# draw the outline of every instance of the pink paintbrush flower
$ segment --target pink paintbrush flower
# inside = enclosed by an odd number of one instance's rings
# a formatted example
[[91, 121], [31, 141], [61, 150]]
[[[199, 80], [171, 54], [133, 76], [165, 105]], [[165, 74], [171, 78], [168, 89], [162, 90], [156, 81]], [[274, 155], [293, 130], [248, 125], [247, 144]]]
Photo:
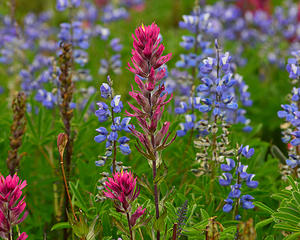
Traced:
[[115, 205], [117, 209], [117, 211], [122, 212], [126, 212], [128, 209], [131, 203], [132, 202], [137, 198], [140, 192], [140, 190], [137, 186], [136, 184], [136, 180], [131, 173], [126, 171], [122, 172], [117, 172], [113, 174], [113, 178], [108, 178], [108, 182], [105, 182], [105, 188], [107, 190], [103, 192], [106, 197], [115, 200]]
[[25, 181], [21, 181], [16, 173], [12, 178], [9, 174], [5, 179], [3, 176], [0, 176], [0, 237], [6, 239], [9, 235], [12, 228], [16, 225], [20, 223], [25, 219], [28, 214], [27, 210], [22, 217], [20, 217], [24, 210], [26, 206], [25, 200], [25, 196], [20, 200], [22, 193], [23, 188], [27, 185]]
[[26, 240], [28, 237], [28, 235], [24, 232], [16, 239], [19, 240]]
[[139, 196], [140, 190], [137, 185], [137, 178], [134, 178], [131, 172], [123, 171], [119, 172], [116, 172], [113, 174], [113, 178], [108, 178], [108, 181], [104, 183], [106, 191], [103, 191], [103, 193], [106, 197], [115, 200], [115, 207], [117, 211], [127, 215], [129, 227], [130, 231], [135, 224], [138, 218], [145, 214], [146, 209], [142, 209], [142, 207], [138, 207], [135, 213], [131, 214], [132, 208], [131, 203]]
[[[159, 164], [159, 157], [158, 152], [164, 149], [175, 140], [177, 134], [168, 142], [167, 142], [170, 135], [169, 130], [170, 123], [165, 121], [162, 125], [162, 129], [158, 130], [163, 114], [165, 107], [171, 100], [173, 95], [168, 98], [168, 94], [165, 90], [164, 84], [160, 82], [166, 76], [166, 70], [162, 66], [171, 59], [171, 53], [163, 56], [164, 47], [159, 37], [160, 29], [154, 22], [148, 26], [142, 25], [135, 30], [135, 36], [133, 33], [133, 47], [131, 60], [132, 64], [128, 63], [128, 69], [135, 74], [135, 81], [138, 86], [139, 91], [132, 90], [129, 94], [136, 102], [139, 107], [132, 104], [128, 103], [133, 113], [127, 112], [127, 115], [136, 118], [142, 130], [142, 133], [134, 128], [129, 128], [133, 134], [138, 139], [136, 147], [138, 151], [148, 159], [152, 161], [153, 181], [155, 180], [157, 172], [157, 164]], [[154, 197], [155, 203], [156, 219], [159, 219], [159, 193], [157, 183], [154, 183]], [[143, 213], [140, 208], [131, 216], [133, 224], [136, 218]], [[160, 240], [160, 232], [157, 230], [157, 239]]]
[[144, 133], [142, 133], [134, 129], [131, 129], [132, 133], [139, 139], [141, 144], [147, 149], [144, 152], [138, 145], [137, 148], [146, 158], [154, 160], [157, 150], [163, 150], [168, 145], [175, 140], [175, 136], [167, 145], [166, 142], [170, 134], [167, 133], [169, 124], [168, 122], [163, 123], [164, 128], [157, 133], [157, 128], [163, 114], [165, 105], [171, 101], [172, 95], [167, 100], [168, 94], [165, 90], [164, 84], [159, 83], [165, 77], [166, 73], [165, 69], [160, 67], [171, 59], [171, 54], [163, 55], [164, 47], [159, 37], [160, 28], [155, 24], [153, 22], [151, 25], [147, 26], [142, 25], [135, 30], [135, 35], [133, 35], [133, 42], [132, 59], [131, 57], [132, 65], [128, 63], [129, 68], [128, 69], [135, 74], [135, 81], [139, 88], [139, 91], [132, 90], [129, 94], [137, 103], [140, 107], [137, 107], [132, 104], [128, 103], [134, 113], [127, 112], [128, 116], [135, 117], [138, 121]]
[[135, 36], [133, 35], [134, 42], [133, 43], [132, 57], [131, 59], [133, 67], [128, 63], [129, 70], [134, 73], [142, 77], [149, 77], [150, 72], [155, 70], [171, 59], [171, 53], [166, 55], [167, 56], [162, 56], [164, 48], [163, 44], [160, 44], [160, 40], [159, 35], [160, 30], [158, 26], [153, 22], [152, 25], [146, 26], [142, 25], [135, 30]]

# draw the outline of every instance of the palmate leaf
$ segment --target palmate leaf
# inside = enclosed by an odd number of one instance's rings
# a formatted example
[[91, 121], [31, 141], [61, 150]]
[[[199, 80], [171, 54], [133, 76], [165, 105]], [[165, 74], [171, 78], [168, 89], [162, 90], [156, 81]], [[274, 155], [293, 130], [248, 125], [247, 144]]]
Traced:
[[288, 179], [291, 188], [290, 190], [286, 189], [282, 191], [284, 195], [281, 201], [280, 206], [277, 211], [272, 214], [272, 216], [274, 219], [276, 223], [274, 226], [274, 228], [283, 230], [289, 232], [291, 232], [291, 238], [284, 238], [287, 239], [296, 239], [297, 235], [296, 233], [300, 232], [300, 194], [299, 189], [293, 178], [289, 176]]
[[271, 214], [275, 213], [273, 212], [275, 211], [261, 202], [255, 201], [253, 204], [257, 207], [258, 207], [263, 210]]
[[295, 232], [297, 233], [294, 233], [284, 238], [283, 240], [292, 240], [299, 239], [300, 233], [300, 232]]
[[270, 218], [266, 219], [257, 223], [255, 226], [255, 229], [258, 229], [263, 227], [273, 222], [274, 221], [273, 218]]

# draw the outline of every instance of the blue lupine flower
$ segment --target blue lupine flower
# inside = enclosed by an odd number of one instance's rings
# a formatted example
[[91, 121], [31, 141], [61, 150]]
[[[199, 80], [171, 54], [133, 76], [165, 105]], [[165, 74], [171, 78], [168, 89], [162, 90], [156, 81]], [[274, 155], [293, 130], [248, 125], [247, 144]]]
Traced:
[[184, 102], [180, 102], [179, 105], [179, 107], [175, 108], [175, 113], [178, 114], [182, 114], [186, 112], [187, 110], [187, 104]]
[[223, 71], [226, 72], [229, 70], [230, 66], [230, 62], [232, 58], [229, 54], [229, 52], [225, 52], [227, 53], [221, 55], [220, 58], [220, 66], [221, 66]]
[[[114, 114], [122, 112], [123, 106], [121, 99], [121, 95], [113, 96], [112, 82], [109, 76], [107, 78], [107, 83], [103, 83], [100, 88], [101, 97], [105, 99], [110, 98], [110, 106], [103, 102], [98, 102], [99, 109], [95, 113], [100, 122], [108, 121], [108, 117], [111, 117], [111, 122], [110, 131], [103, 127], [96, 129], [99, 135], [95, 136], [94, 140], [99, 143], [106, 141], [106, 148], [107, 150], [104, 157], [102, 157], [106, 159], [111, 156], [116, 149], [111, 146], [117, 146], [119, 151], [124, 155], [127, 155], [131, 153], [131, 150], [129, 144], [130, 139], [125, 136], [119, 136], [124, 132], [130, 132], [129, 125], [131, 119], [130, 117], [126, 117], [122, 119], [120, 116], [115, 116]], [[96, 166], [102, 166], [105, 164], [106, 160], [101, 159], [95, 162]], [[133, 128], [132, 124], [130, 127]], [[113, 116], [115, 117], [112, 119]]]
[[230, 212], [231, 211], [233, 207], [233, 203], [234, 203], [232, 199], [228, 198], [224, 200], [226, 203], [223, 207], [223, 211], [226, 212]]
[[[125, 131], [126, 132], [131, 132], [131, 130], [129, 129], [129, 123], [131, 119], [130, 117], [126, 117], [122, 119], [121, 124], [121, 129]], [[134, 129], [134, 126], [132, 125], [130, 126], [131, 128], [133, 127]]]
[[247, 186], [250, 188], [256, 188], [258, 186], [258, 182], [257, 181], [253, 181], [253, 179], [255, 175], [256, 174], [248, 174], [248, 176], [246, 182]]
[[289, 154], [289, 159], [286, 160], [286, 163], [289, 167], [294, 168], [298, 166], [300, 166], [300, 160], [298, 156], [298, 155], [293, 154]]
[[248, 175], [246, 171], [248, 167], [248, 165], [242, 165], [240, 162], [239, 165], [237, 169], [237, 174], [239, 173], [241, 178], [244, 179], [245, 179], [249, 176]]
[[223, 173], [219, 180], [219, 184], [222, 186], [229, 186], [231, 183], [232, 179], [233, 179], [231, 174], [229, 173]]
[[227, 171], [225, 172], [230, 171], [235, 167], [235, 161], [233, 159], [227, 158], [226, 159], [227, 164], [221, 164], [221, 170], [223, 171]]
[[96, 136], [95, 136], [94, 140], [99, 143], [100, 143], [106, 140], [107, 139], [108, 131], [107, 132], [106, 128], [102, 127], [99, 128], [95, 130], [100, 134]]
[[95, 113], [95, 114], [98, 118], [99, 122], [103, 122], [107, 120], [109, 115], [110, 115], [110, 114], [107, 104], [102, 102], [98, 102], [97, 104], [99, 107], [99, 108]]
[[293, 58], [289, 58], [291, 59], [288, 59], [288, 63], [286, 69], [288, 71], [289, 75], [289, 77], [293, 79], [297, 79], [300, 75], [300, 69], [297, 59]]
[[121, 43], [120, 45], [120, 40], [119, 38], [115, 38], [110, 41], [110, 45], [113, 50], [117, 52], [121, 51], [123, 47]]
[[253, 209], [255, 207], [251, 201], [251, 200], [255, 200], [253, 199], [255, 198], [250, 195], [243, 195], [240, 200], [242, 208], [247, 209]]
[[76, 8], [80, 6], [81, 0], [70, 0], [71, 6]]
[[114, 131], [112, 131], [108, 136], [108, 138], [107, 136], [108, 141], [113, 142], [113, 141], [117, 141], [118, 137], [118, 133]]
[[116, 113], [120, 113], [121, 112], [123, 108], [123, 104], [121, 100], [120, 101], [121, 95], [116, 95], [111, 102], [111, 107], [112, 107], [114, 112]]
[[56, 3], [56, 9], [59, 11], [64, 11], [68, 6], [68, 0], [57, 0]]
[[[235, 163], [234, 159], [227, 158], [226, 160], [227, 164], [222, 164], [220, 169], [224, 172], [220, 178], [219, 182], [221, 186], [230, 186], [231, 190], [228, 197], [225, 201], [226, 203], [223, 208], [223, 212], [230, 212], [233, 208], [234, 201], [231, 199], [237, 199], [236, 205], [240, 203], [242, 208], [246, 209], [250, 209], [254, 207], [252, 201], [254, 198], [250, 195], [242, 195], [242, 185], [244, 184], [250, 188], [257, 188], [258, 184], [258, 181], [253, 180], [255, 176], [254, 174], [248, 174], [246, 171], [249, 166], [241, 164], [241, 156], [245, 157], [245, 159], [249, 159], [253, 155], [254, 151], [250, 151], [249, 146], [243, 147], [243, 145], [238, 148], [237, 157], [238, 164]], [[232, 182], [236, 182], [235, 183], [231, 185]], [[230, 173], [232, 171], [234, 175]]]
[[115, 21], [122, 19], [126, 19], [128, 17], [128, 13], [125, 8], [114, 8], [114, 6], [110, 4], [108, 5], [106, 5], [103, 9], [103, 14], [101, 18], [102, 22], [107, 23]]
[[247, 146], [243, 147], [241, 151], [241, 154], [247, 158], [251, 158], [254, 153], [254, 148], [249, 148], [248, 144]]
[[101, 88], [100, 86], [101, 97], [105, 98], [106, 100], [111, 94], [111, 90], [110, 86], [106, 83], [102, 83]]
[[239, 198], [241, 194], [241, 189], [240, 191], [241, 185], [242, 184], [233, 184], [235, 185], [231, 185], [231, 191], [228, 196], [230, 198]]

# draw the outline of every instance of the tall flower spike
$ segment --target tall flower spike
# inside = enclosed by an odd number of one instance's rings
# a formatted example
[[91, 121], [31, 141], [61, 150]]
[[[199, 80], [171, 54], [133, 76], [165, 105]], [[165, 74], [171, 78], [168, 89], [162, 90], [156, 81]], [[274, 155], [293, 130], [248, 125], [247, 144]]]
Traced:
[[[129, 128], [138, 139], [136, 147], [139, 152], [152, 162], [153, 180], [156, 178], [157, 172], [157, 165], [160, 164], [158, 154], [158, 152], [164, 149], [175, 140], [177, 134], [168, 142], [170, 134], [168, 131], [170, 123], [169, 122], [165, 122], [160, 130], [157, 128], [164, 112], [165, 105], [171, 101], [172, 95], [167, 100], [168, 94], [163, 83], [159, 81], [166, 76], [166, 70], [161, 66], [171, 59], [171, 54], [163, 55], [164, 47], [159, 37], [160, 28], [153, 22], [151, 25], [147, 26], [142, 25], [135, 30], [135, 35], [133, 35], [133, 45], [131, 61], [132, 65], [128, 63], [129, 70], [135, 74], [135, 81], [139, 87], [139, 91], [132, 90], [129, 94], [136, 102], [139, 106], [139, 108], [129, 103], [128, 104], [134, 113], [126, 113], [130, 116], [136, 118], [143, 132], [138, 131], [133, 128]], [[159, 193], [157, 183], [154, 183], [154, 196], [156, 215], [157, 220], [159, 217]], [[157, 239], [160, 240], [160, 232], [157, 230]], [[144, 146], [144, 150], [139, 143], [139, 141]]]
[[116, 116], [117, 113], [121, 113], [123, 109], [123, 104], [121, 100], [121, 95], [114, 95], [113, 84], [112, 80], [108, 75], [107, 79], [107, 83], [102, 83], [101, 88], [100, 86], [101, 97], [105, 99], [109, 99], [110, 105], [103, 102], [98, 102], [99, 109], [95, 113], [99, 120], [99, 122], [102, 122], [110, 120], [111, 122], [111, 133], [104, 127], [100, 127], [96, 130], [99, 134], [95, 136], [94, 140], [99, 143], [106, 141], [106, 151], [105, 155], [100, 157], [100, 160], [96, 161], [96, 166], [103, 166], [108, 158], [112, 158], [112, 172], [120, 171], [121, 167], [125, 169], [126, 167], [121, 165], [123, 164], [118, 165], [116, 161], [118, 148], [123, 155], [128, 155], [132, 152], [128, 144], [130, 140], [127, 136], [119, 136], [125, 132], [130, 132], [129, 127], [130, 117], [126, 117], [122, 119], [118, 116]]
[[7, 160], [6, 159], [8, 169], [9, 169], [11, 176], [13, 176], [17, 169], [19, 165], [22, 154], [18, 156], [18, 150], [20, 147], [22, 143], [22, 138], [25, 132], [26, 124], [25, 111], [26, 113], [26, 98], [24, 93], [23, 92], [19, 92], [13, 100], [12, 105], [13, 113], [14, 115], [13, 119], [13, 123], [11, 127], [11, 131], [10, 142], [11, 150], [9, 150]]
[[292, 52], [293, 57], [288, 59], [287, 67], [286, 68], [289, 74], [289, 76], [293, 85], [292, 93], [290, 95], [290, 103], [288, 104], [281, 105], [282, 109], [277, 113], [279, 118], [285, 118], [286, 123], [281, 126], [283, 135], [282, 140], [284, 143], [288, 144], [288, 159], [286, 160], [286, 164], [285, 168], [289, 171], [282, 171], [283, 179], [287, 179], [286, 178], [287, 173], [290, 173], [296, 177], [300, 177], [300, 113], [299, 109], [300, 105], [300, 100], [299, 96], [300, 88], [300, 51]]
[[[20, 223], [24, 221], [28, 214], [27, 210], [22, 216], [21, 216], [26, 206], [25, 199], [24, 195], [21, 199], [22, 191], [27, 184], [26, 181], [21, 181], [15, 173], [13, 176], [8, 175], [6, 178], [0, 175], [0, 237], [6, 239], [11, 239], [11, 234], [13, 227]], [[25, 236], [25, 232], [22, 239], [26, 239]]]
[[234, 215], [236, 220], [240, 220], [241, 216], [238, 214], [239, 210], [239, 206], [245, 209], [250, 209], [254, 208], [252, 201], [254, 198], [250, 195], [247, 194], [243, 195], [241, 190], [243, 185], [245, 185], [250, 188], [254, 189], [258, 187], [258, 182], [253, 180], [255, 174], [248, 174], [246, 171], [248, 166], [242, 165], [241, 160], [242, 156], [248, 160], [254, 153], [254, 149], [248, 146], [244, 147], [241, 145], [237, 150], [236, 158], [236, 162], [232, 159], [226, 158], [227, 164], [221, 164], [221, 170], [225, 172], [221, 178], [220, 176], [219, 183], [222, 186], [230, 186], [231, 190], [227, 198], [223, 207], [223, 212], [229, 212], [234, 209]]

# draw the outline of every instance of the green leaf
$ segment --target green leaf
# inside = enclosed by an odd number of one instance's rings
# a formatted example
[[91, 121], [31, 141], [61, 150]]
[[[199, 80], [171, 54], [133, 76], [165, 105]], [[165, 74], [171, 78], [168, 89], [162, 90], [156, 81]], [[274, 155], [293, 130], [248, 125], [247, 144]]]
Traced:
[[156, 177], [153, 181], [153, 184], [157, 184], [159, 186], [163, 181], [167, 175], [168, 173], [168, 169], [164, 163], [163, 164], [164, 170], [163, 175], [159, 176], [158, 174]]
[[273, 222], [273, 218], [269, 218], [267, 219], [266, 219], [257, 223], [255, 226], [255, 229], [258, 229], [263, 227]]
[[59, 223], [58, 223], [52, 226], [51, 231], [70, 228], [72, 227], [70, 225], [69, 222], [61, 222]]
[[298, 237], [300, 236], [300, 232], [295, 232], [297, 233], [294, 233], [284, 238], [283, 240], [289, 240], [300, 239]]
[[298, 192], [293, 192], [293, 196], [298, 205], [299, 207], [300, 205], [300, 193]]
[[69, 182], [70, 189], [76, 200], [75, 204], [85, 212], [89, 211], [88, 210], [88, 206], [86, 204], [86, 200], [85, 202], [81, 194], [78, 190], [78, 188], [73, 182]]
[[201, 215], [202, 220], [207, 220], [209, 218], [209, 214], [203, 209], [200, 209]]
[[294, 191], [297, 191], [298, 189], [297, 185], [296, 185], [294, 180], [291, 176], [287, 176], [287, 178]]
[[274, 157], [278, 158], [281, 162], [285, 164], [287, 158], [285, 156], [282, 152], [276, 145], [272, 145], [271, 148], [271, 152]]
[[257, 207], [258, 207], [267, 212], [271, 214], [275, 213], [274, 212], [274, 210], [272, 210], [272, 209], [261, 202], [255, 201], [253, 204]]
[[100, 220], [98, 220], [98, 215], [93, 221], [89, 228], [89, 232], [86, 237], [87, 240], [95, 240], [97, 235], [100, 233], [101, 225], [96, 223]]
[[283, 213], [285, 213], [293, 216], [293, 218], [297, 219], [298, 222], [300, 222], [300, 215], [299, 211], [296, 210], [290, 207], [282, 207], [278, 209], [278, 212]]
[[156, 218], [154, 224], [154, 229], [157, 231], [161, 231], [161, 233], [164, 229], [165, 225], [165, 219], [167, 216], [167, 211], [165, 207], [162, 213], [157, 220]]
[[274, 228], [279, 229], [286, 231], [292, 232], [296, 232], [300, 231], [300, 228], [294, 227], [289, 224], [285, 223], [278, 223], [274, 225]]
[[288, 223], [296, 225], [300, 222], [296, 220], [294, 216], [288, 213], [285, 213], [277, 212], [273, 214], [274, 217], [280, 220], [290, 222]]

